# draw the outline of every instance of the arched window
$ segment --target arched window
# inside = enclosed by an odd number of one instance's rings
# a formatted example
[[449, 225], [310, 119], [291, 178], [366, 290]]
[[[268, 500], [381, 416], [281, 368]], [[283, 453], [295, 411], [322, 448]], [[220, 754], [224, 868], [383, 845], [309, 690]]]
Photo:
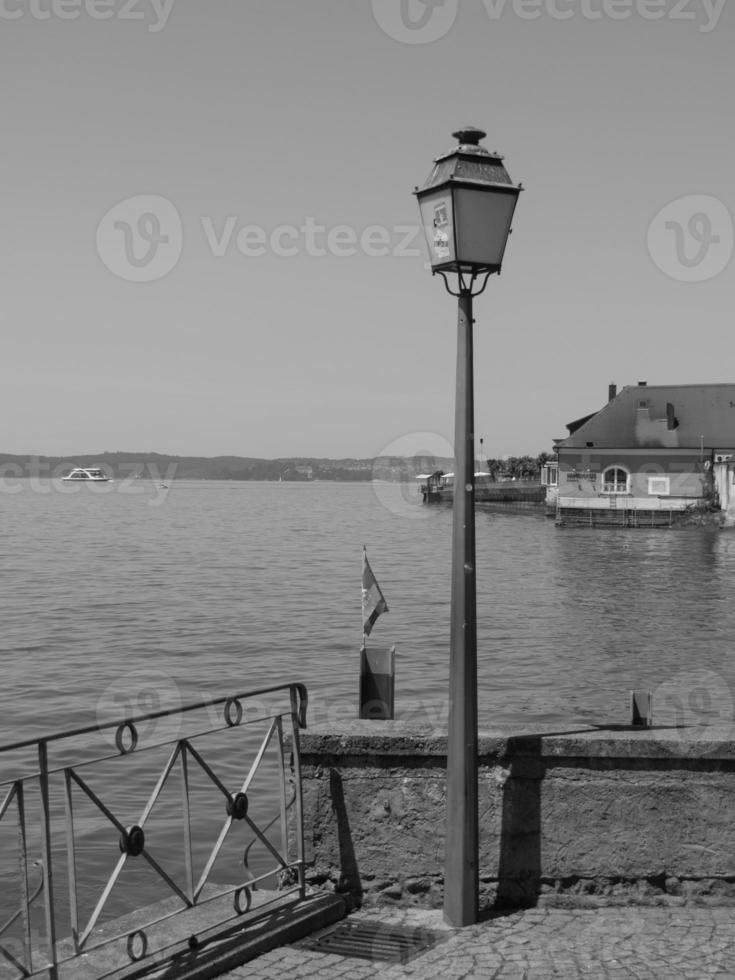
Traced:
[[619, 467], [610, 467], [604, 471], [602, 482], [602, 492], [608, 494], [622, 494], [628, 492], [628, 484], [629, 474], [623, 469]]

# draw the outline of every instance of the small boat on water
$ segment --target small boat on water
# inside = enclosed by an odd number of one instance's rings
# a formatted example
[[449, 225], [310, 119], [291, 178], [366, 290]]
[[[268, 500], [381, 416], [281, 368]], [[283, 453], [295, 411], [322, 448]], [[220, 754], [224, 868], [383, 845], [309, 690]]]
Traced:
[[67, 481], [109, 482], [109, 478], [101, 468], [87, 468], [77, 467], [61, 479]]

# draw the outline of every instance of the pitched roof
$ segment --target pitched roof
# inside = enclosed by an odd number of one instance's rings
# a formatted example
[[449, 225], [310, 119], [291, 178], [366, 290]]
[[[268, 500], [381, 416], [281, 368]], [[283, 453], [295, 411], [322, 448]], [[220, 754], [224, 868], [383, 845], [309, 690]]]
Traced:
[[591, 443], [595, 448], [685, 448], [699, 449], [701, 445], [711, 448], [735, 448], [735, 384], [708, 384], [704, 385], [643, 386], [639, 385], [625, 387], [598, 412], [559, 443], [559, 448], [585, 448]]

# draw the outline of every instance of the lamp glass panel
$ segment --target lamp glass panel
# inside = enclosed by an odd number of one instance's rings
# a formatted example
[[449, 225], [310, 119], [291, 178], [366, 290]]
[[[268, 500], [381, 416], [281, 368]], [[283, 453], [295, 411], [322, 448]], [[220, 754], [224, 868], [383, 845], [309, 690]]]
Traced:
[[432, 268], [454, 261], [456, 254], [454, 235], [452, 196], [448, 189], [425, 195], [419, 202], [422, 221]]
[[518, 196], [517, 190], [508, 191], [486, 190], [457, 186], [454, 190], [457, 236], [457, 260], [462, 263], [500, 267], [503, 257]]

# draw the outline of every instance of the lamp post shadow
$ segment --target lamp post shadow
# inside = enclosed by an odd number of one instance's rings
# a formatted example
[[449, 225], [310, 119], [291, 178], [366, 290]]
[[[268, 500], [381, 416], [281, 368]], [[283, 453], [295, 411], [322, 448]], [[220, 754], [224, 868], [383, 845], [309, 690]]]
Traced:
[[[549, 764], [543, 752], [544, 739], [556, 736], [569, 736], [589, 732], [590, 727], [515, 736], [508, 739], [504, 758], [499, 761], [505, 774], [500, 803], [498, 843], [497, 886], [493, 899], [490, 895], [487, 878], [485, 884], [485, 899], [482, 903], [485, 915], [498, 911], [537, 906], [544, 882], [543, 861], [549, 861], [542, 853], [543, 834], [542, 817], [542, 799], [543, 785]], [[606, 723], [592, 726], [591, 730], [613, 732], [641, 730], [636, 726]], [[483, 856], [486, 867], [493, 867], [493, 856], [487, 848]], [[490, 820], [483, 825], [490, 826]]]
[[352, 909], [360, 908], [362, 904], [363, 892], [358, 864], [353, 842], [349, 818], [345, 801], [341, 774], [335, 769], [330, 770], [330, 791], [331, 801], [337, 825], [337, 833], [339, 845], [340, 865], [340, 880], [335, 890], [347, 899]]
[[497, 885], [493, 908], [499, 910], [533, 907], [537, 904], [541, 889], [541, 797], [544, 768], [541, 756], [541, 736], [518, 736], [508, 740], [508, 750], [511, 755], [507, 774], [502, 791], [500, 822]]

